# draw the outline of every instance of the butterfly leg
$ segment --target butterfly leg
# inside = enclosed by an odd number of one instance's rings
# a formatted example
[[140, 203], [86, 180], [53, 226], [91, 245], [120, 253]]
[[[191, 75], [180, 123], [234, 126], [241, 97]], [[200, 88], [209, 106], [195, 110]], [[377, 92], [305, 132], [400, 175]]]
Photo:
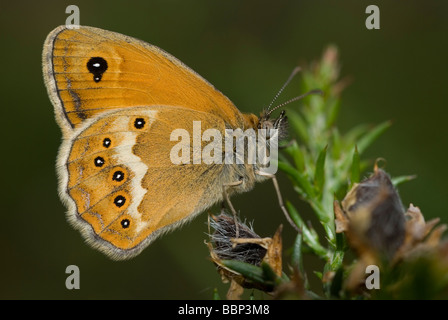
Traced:
[[277, 195], [279, 204], [281, 209], [283, 212], [287, 220], [290, 224], [296, 231], [300, 232], [300, 230], [292, 220], [284, 204], [282, 196], [280, 190], [278, 182], [275, 175], [259, 171], [256, 171], [255, 173], [269, 178], [272, 179]]
[[237, 186], [243, 183], [243, 181], [241, 180], [235, 182], [223, 184], [223, 194], [224, 198], [229, 206], [229, 208], [233, 214], [236, 231], [236, 235], [235, 238], [239, 238], [239, 227], [238, 223], [237, 214], [230, 200], [230, 198], [227, 190], [229, 188]]

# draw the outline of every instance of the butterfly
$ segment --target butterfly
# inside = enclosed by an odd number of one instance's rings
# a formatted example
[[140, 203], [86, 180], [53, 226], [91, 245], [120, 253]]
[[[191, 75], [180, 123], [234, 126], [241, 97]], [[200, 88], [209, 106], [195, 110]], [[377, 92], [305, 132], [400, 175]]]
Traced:
[[[128, 36], [97, 28], [82, 26], [78, 29], [71, 29], [61, 25], [48, 34], [44, 44], [42, 60], [44, 81], [54, 109], [56, 120], [62, 131], [62, 140], [57, 159], [60, 198], [67, 208], [67, 219], [79, 231], [90, 245], [116, 260], [128, 259], [137, 255], [159, 236], [182, 225], [218, 202], [229, 201], [230, 195], [250, 191], [256, 183], [276, 176], [263, 172], [261, 163], [223, 163], [187, 162], [172, 164], [173, 147], [186, 147], [194, 137], [182, 142], [173, 138], [172, 133], [179, 128], [191, 133], [194, 129], [194, 124], [200, 122], [202, 132], [212, 129], [224, 134], [226, 130], [272, 128], [278, 130], [278, 136], [283, 137], [287, 128], [287, 119], [284, 112], [276, 119], [271, 119], [271, 110], [266, 110], [259, 116], [241, 113], [229, 99], [199, 75], [173, 56], [155, 46]], [[199, 148], [205, 147], [209, 142], [199, 141]], [[194, 160], [197, 155], [194, 148], [189, 153]]]

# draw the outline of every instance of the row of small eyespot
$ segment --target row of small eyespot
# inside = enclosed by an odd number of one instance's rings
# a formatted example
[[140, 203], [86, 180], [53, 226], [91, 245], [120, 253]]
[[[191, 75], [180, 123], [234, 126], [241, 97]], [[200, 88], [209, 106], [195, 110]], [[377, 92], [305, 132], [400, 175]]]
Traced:
[[[122, 207], [125, 203], [126, 202], [126, 198], [124, 196], [120, 195], [114, 199], [114, 203], [118, 208]], [[114, 173], [112, 177], [113, 181], [121, 182], [124, 178], [124, 173], [119, 170], [115, 172]], [[146, 123], [144, 119], [142, 118], [137, 118], [134, 123], [135, 128], [138, 129], [142, 129]], [[105, 163], [105, 161], [103, 157], [98, 156], [94, 159], [94, 163], [96, 167], [102, 167]], [[103, 141], [103, 146], [108, 149], [111, 144], [111, 140], [109, 138], [105, 138]], [[130, 224], [130, 222], [128, 219], [124, 219], [120, 222], [123, 228], [128, 228]]]

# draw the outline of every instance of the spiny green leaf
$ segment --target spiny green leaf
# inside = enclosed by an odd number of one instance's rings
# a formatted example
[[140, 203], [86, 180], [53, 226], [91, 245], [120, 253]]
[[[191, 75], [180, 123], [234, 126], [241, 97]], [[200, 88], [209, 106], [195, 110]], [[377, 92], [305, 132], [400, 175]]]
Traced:
[[325, 165], [326, 155], [328, 144], [319, 154], [318, 158], [316, 162], [315, 168], [314, 183], [315, 187], [319, 194], [322, 191], [325, 180]]
[[300, 275], [304, 281], [304, 287], [308, 289], [309, 289], [309, 284], [308, 277], [304, 268], [303, 263], [303, 245], [302, 247], [303, 241], [303, 237], [302, 233], [298, 233], [295, 240], [292, 253], [292, 264], [298, 271]]
[[234, 260], [221, 260], [221, 263], [228, 268], [239, 273], [245, 277], [247, 279], [254, 281], [254, 282], [263, 283], [265, 282], [263, 270], [261, 268], [251, 264], [245, 262]]
[[279, 153], [278, 156], [279, 161], [285, 163], [287, 165], [292, 166], [289, 160], [284, 153]]
[[305, 72], [304, 71], [302, 81], [303, 79], [302, 86], [302, 90], [303, 92], [307, 92], [316, 88], [319, 87], [320, 82], [319, 84], [316, 80], [316, 78], [313, 73], [309, 72]]
[[360, 180], [360, 169], [361, 171], [360, 164], [360, 158], [357, 146], [355, 146], [354, 153], [353, 153], [351, 169], [350, 175], [351, 187], [354, 183], [358, 183]]
[[340, 100], [336, 98], [332, 97], [330, 97], [327, 101], [327, 112], [326, 110], [327, 116], [327, 120], [326, 127], [329, 128], [334, 124], [337, 118], [339, 112], [340, 106]]
[[345, 250], [346, 246], [346, 242], [345, 237], [343, 233], [336, 233], [336, 250], [343, 251]]
[[300, 230], [304, 226], [304, 222], [295, 208], [289, 201], [286, 201], [286, 205], [291, 218]]
[[407, 175], [405, 176], [401, 176], [395, 177], [391, 179], [392, 184], [396, 187], [400, 184], [410, 181], [417, 178], [417, 176], [415, 175]]
[[333, 255], [330, 267], [332, 271], [338, 270], [342, 265], [344, 256], [344, 251], [340, 250], [336, 250]]
[[281, 277], [277, 276], [277, 275], [268, 263], [264, 262], [261, 263], [261, 268], [263, 271], [263, 279], [264, 277], [265, 281], [272, 282], [278, 284], [280, 284], [282, 281]]
[[304, 160], [303, 153], [300, 149], [296, 141], [294, 140], [285, 150], [293, 159], [297, 170], [304, 171], [305, 167], [304, 166]]
[[302, 234], [300, 233], [298, 233], [295, 240], [292, 255], [292, 264], [299, 269], [300, 272], [302, 272], [302, 262], [303, 264], [302, 257]]
[[330, 291], [330, 296], [338, 298], [342, 289], [343, 283], [343, 270], [342, 268], [338, 268], [331, 282]]
[[327, 215], [327, 219], [325, 221], [321, 221], [328, 241], [330, 245], [335, 246], [336, 246], [334, 224], [334, 218], [332, 217], [328, 217]]
[[278, 168], [288, 174], [295, 184], [303, 190], [305, 195], [309, 197], [314, 197], [314, 191], [310, 183], [304, 174], [303, 174], [294, 168], [282, 162], [281, 162], [279, 163], [278, 164]]
[[342, 143], [340, 134], [338, 128], [334, 127], [336, 128], [332, 128], [331, 133], [332, 142], [331, 145], [331, 152], [333, 159], [337, 159], [339, 158], [342, 151]]
[[272, 269], [267, 263], [263, 262], [260, 267], [245, 262], [234, 260], [221, 260], [221, 263], [226, 267], [242, 275], [246, 279], [250, 281], [268, 286], [273, 286], [276, 284], [280, 284], [282, 281], [281, 277], [278, 277]]
[[288, 211], [290, 214], [291, 218], [298, 227], [302, 230], [303, 240], [317, 255], [325, 259], [327, 255], [327, 250], [323, 247], [321, 245], [318, 240], [317, 233], [311, 231], [303, 222], [299, 214], [295, 208], [291, 203], [287, 201], [286, 204]]
[[[308, 103], [315, 114], [323, 117], [327, 114], [323, 113], [326, 111], [324, 109], [325, 105], [324, 101], [325, 101], [323, 96], [319, 95], [311, 95], [305, 98], [309, 98]], [[320, 88], [323, 92], [327, 92], [328, 88], [321, 86], [316, 86], [314, 89]], [[326, 124], [325, 120], [322, 124]]]
[[288, 119], [290, 124], [293, 129], [297, 134], [302, 141], [307, 144], [309, 140], [308, 128], [306, 123], [302, 116], [299, 113], [295, 112], [289, 112], [288, 115]]

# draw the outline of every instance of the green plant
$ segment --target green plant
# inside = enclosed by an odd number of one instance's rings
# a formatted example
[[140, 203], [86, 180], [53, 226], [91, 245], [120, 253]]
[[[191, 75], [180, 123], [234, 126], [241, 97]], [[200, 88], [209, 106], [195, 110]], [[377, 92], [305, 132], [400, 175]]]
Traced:
[[[288, 275], [272, 268], [272, 260], [278, 261], [279, 257], [261, 256], [255, 264], [239, 260], [213, 258], [229, 280], [237, 279], [240, 286], [248, 288], [254, 287], [273, 294], [277, 298], [334, 298], [373, 297], [386, 298], [419, 296], [419, 289], [412, 285], [414, 280], [423, 282], [428, 292], [426, 298], [436, 296], [448, 288], [448, 244], [439, 242], [445, 226], [432, 230], [438, 221], [425, 223], [423, 215], [412, 206], [405, 212], [394, 188], [401, 183], [413, 179], [413, 175], [392, 178], [378, 167], [378, 159], [375, 163], [375, 174], [361, 183], [363, 172], [374, 162], [364, 160], [362, 156], [367, 148], [390, 127], [391, 121], [386, 121], [375, 126], [360, 125], [342, 134], [336, 124], [340, 104], [340, 94], [347, 82], [339, 79], [338, 53], [336, 47], [328, 47], [321, 60], [302, 72], [302, 93], [318, 88], [323, 91], [324, 95], [309, 95], [302, 100], [303, 106], [299, 113], [288, 109], [288, 117], [292, 132], [296, 138], [288, 143], [279, 156], [279, 169], [287, 175], [299, 197], [310, 206], [322, 227], [321, 235], [310, 225], [303, 220], [301, 215], [291, 202], [286, 201], [286, 206], [292, 220], [299, 229], [292, 251], [290, 264], [292, 268]], [[322, 280], [323, 296], [316, 295], [310, 287], [308, 279], [310, 272], [304, 269], [303, 256], [304, 251], [310, 252], [324, 261], [324, 269], [311, 271]], [[371, 292], [365, 290], [364, 281], [366, 276], [365, 267], [370, 264], [381, 266], [383, 290]], [[433, 273], [446, 280], [437, 283], [431, 276], [425, 284], [421, 273], [426, 267], [438, 270]], [[377, 240], [393, 222], [397, 236]], [[346, 259], [347, 250], [355, 251], [355, 259]], [[406, 273], [407, 268], [416, 272]], [[220, 226], [215, 225], [214, 229], [219, 230]], [[233, 299], [239, 295], [229, 295]], [[342, 200], [342, 209], [338, 204]], [[258, 237], [255, 233], [249, 237]], [[356, 203], [358, 209], [351, 205]]]

